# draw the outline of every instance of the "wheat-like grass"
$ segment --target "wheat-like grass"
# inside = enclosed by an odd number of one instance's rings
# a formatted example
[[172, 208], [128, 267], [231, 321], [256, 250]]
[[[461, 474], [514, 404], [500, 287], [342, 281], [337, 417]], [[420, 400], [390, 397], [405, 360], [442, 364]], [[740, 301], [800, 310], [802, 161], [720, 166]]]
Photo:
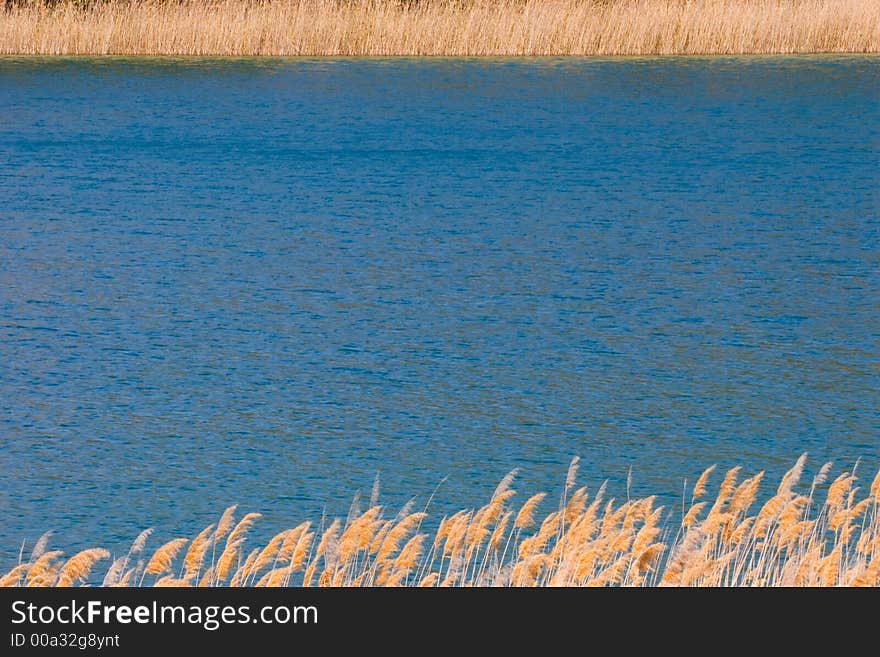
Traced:
[[523, 505], [517, 514], [514, 525], [517, 529], [525, 529], [532, 525], [534, 521], [534, 517], [538, 504], [546, 497], [546, 493], [540, 492], [530, 497]]
[[48, 530], [42, 534], [36, 542], [31, 552], [30, 561], [33, 562], [45, 553], [50, 539], [53, 533], [53, 530]]
[[[545, 495], [538, 492], [518, 507], [512, 487], [515, 471], [504, 477], [485, 506], [462, 510], [440, 521], [433, 537], [423, 531], [426, 512], [411, 512], [412, 503], [388, 517], [377, 503], [361, 514], [355, 502], [345, 520], [335, 519], [316, 532], [308, 521], [275, 534], [266, 544], [253, 547], [245, 558], [241, 549], [246, 536], [259, 514], [249, 513], [236, 523], [230, 506], [216, 526], [208, 526], [194, 538], [175, 576], [173, 564], [188, 539], [176, 538], [159, 547], [145, 564], [132, 558], [142, 551], [148, 533], [141, 534], [130, 550], [112, 562], [102, 580], [106, 586], [141, 585], [149, 574], [155, 586], [211, 586], [228, 581], [233, 586], [689, 586], [880, 586], [880, 472], [865, 492], [858, 485], [855, 470], [842, 473], [828, 485], [823, 502], [814, 503], [815, 494], [829, 474], [830, 465], [821, 466], [808, 487], [799, 483], [807, 462], [803, 455], [783, 477], [776, 488], [757, 508], [763, 471], [737, 482], [740, 468], [728, 470], [713, 498], [695, 501], [707, 494], [710, 467], [699, 477], [687, 510], [667, 511], [651, 496], [618, 503], [605, 499], [605, 484], [591, 497], [586, 487], [576, 488], [576, 459], [566, 475], [559, 507], [535, 523], [536, 508]], [[0, 586], [67, 586], [87, 582], [96, 563], [111, 555], [100, 547], [86, 550], [63, 562], [59, 550], [47, 551], [48, 535], [43, 535], [29, 557], [0, 577]], [[209, 546], [225, 538], [222, 551], [205, 564]]]
[[62, 587], [73, 586], [76, 582], [86, 580], [92, 568], [99, 560], [107, 558], [111, 555], [107, 550], [100, 548], [90, 548], [82, 551], [70, 558], [60, 570], [55, 586]]
[[34, 587], [51, 586], [55, 583], [58, 571], [60, 566], [58, 561], [63, 552], [59, 550], [55, 550], [42, 553], [35, 561], [30, 564], [25, 576], [25, 584], [29, 587]]
[[189, 581], [193, 581], [199, 576], [206, 552], [213, 543], [215, 532], [215, 526], [212, 524], [201, 531], [193, 540], [184, 557], [184, 570], [183, 579]]
[[0, 9], [0, 54], [271, 56], [353, 56], [426, 55], [459, 56], [624, 55], [870, 52], [880, 52], [880, 4], [874, 0], [443, 0], [404, 2], [365, 0], [159, 0], [124, 1], [120, 0], [33, 2], [17, 0]]
[[21, 563], [13, 568], [0, 578], [0, 587], [14, 587], [20, 585], [23, 577], [25, 577], [30, 566], [30, 563]]
[[269, 565], [274, 563], [284, 542], [293, 531], [288, 529], [280, 532], [273, 537], [262, 550], [256, 549], [256, 556], [244, 575], [244, 582], [248, 578], [252, 578], [256, 576]]
[[263, 516], [259, 513], [248, 513], [239, 521], [230, 533], [226, 543], [225, 548], [221, 554], [215, 569], [216, 582], [221, 582], [225, 580], [229, 574], [232, 566], [239, 555], [240, 550], [248, 532], [256, 520]]
[[153, 532], [155, 528], [147, 528], [140, 533], [135, 539], [129, 549], [128, 556], [130, 558], [138, 555], [142, 553], [148, 539]]
[[159, 575], [168, 572], [172, 569], [172, 563], [177, 554], [189, 541], [187, 538], [179, 537], [169, 541], [157, 549], [148, 562], [144, 570], [144, 575]]

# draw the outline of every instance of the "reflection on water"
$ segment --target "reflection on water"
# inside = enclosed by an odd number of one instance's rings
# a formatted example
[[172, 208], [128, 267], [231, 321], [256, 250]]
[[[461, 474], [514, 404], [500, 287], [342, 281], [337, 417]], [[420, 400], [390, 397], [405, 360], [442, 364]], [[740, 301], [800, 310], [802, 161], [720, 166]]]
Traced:
[[65, 547], [128, 539], [147, 525], [192, 535], [232, 501], [267, 514], [264, 525], [344, 510], [348, 500], [380, 471], [387, 503], [426, 496], [446, 476], [436, 497], [441, 508], [479, 503], [508, 469], [521, 466], [520, 490], [557, 489], [571, 455], [582, 455], [582, 480], [618, 483], [632, 464], [635, 492], [677, 494], [682, 482], [712, 462], [780, 472], [801, 453], [876, 468], [880, 451], [880, 167], [880, 63], [876, 58], [804, 58], [484, 61], [458, 60], [238, 61], [0, 60], [0, 457], [4, 516], [0, 552], [10, 559], [22, 539], [55, 527]]

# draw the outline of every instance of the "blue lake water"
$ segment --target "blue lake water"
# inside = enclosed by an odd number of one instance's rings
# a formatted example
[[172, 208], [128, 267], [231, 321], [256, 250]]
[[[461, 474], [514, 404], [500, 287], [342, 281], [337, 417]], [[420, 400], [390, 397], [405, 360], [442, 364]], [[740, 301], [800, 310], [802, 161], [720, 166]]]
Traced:
[[263, 513], [265, 531], [326, 512], [343, 514], [355, 490], [367, 491], [379, 471], [387, 504], [426, 499], [439, 483], [434, 512], [481, 504], [507, 470], [520, 467], [519, 491], [558, 490], [572, 455], [582, 456], [581, 481], [594, 485], [606, 478], [619, 497], [631, 466], [634, 494], [660, 493], [672, 505], [683, 483], [712, 463], [780, 474], [805, 450], [813, 467], [832, 458], [840, 470], [860, 458], [863, 475], [880, 465], [880, 58], [772, 58], [460, 60], [180, 60], [0, 59], [0, 470], [2, 477], [0, 556], [13, 560], [21, 543], [53, 527], [59, 548], [122, 544], [149, 525], [165, 537], [196, 532], [232, 502]]

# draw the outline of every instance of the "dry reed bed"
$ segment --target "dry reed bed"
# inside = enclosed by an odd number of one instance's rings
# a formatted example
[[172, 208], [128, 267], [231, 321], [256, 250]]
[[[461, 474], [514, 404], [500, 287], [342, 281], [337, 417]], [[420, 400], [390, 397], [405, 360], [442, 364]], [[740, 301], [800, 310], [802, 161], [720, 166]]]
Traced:
[[[425, 586], [880, 586], [880, 471], [861, 497], [855, 470], [841, 474], [825, 488], [831, 464], [821, 467], [808, 487], [800, 485], [805, 455], [784, 476], [769, 500], [754, 509], [763, 473], [741, 479], [739, 466], [725, 473], [714, 499], [704, 499], [713, 465], [694, 483], [685, 512], [673, 524], [652, 496], [618, 503], [606, 498], [604, 485], [592, 496], [576, 483], [577, 459], [572, 461], [561, 497], [553, 511], [536, 522], [545, 494], [534, 495], [521, 504], [513, 504], [515, 470], [503, 479], [486, 505], [443, 518], [433, 536], [421, 530], [425, 512], [413, 512], [410, 504], [390, 517], [377, 502], [378, 487], [374, 487], [367, 511], [360, 512], [357, 497], [347, 518], [316, 528], [308, 521], [276, 534], [267, 544], [245, 548], [248, 532], [261, 515], [250, 512], [236, 521], [234, 505], [191, 540], [177, 537], [148, 553], [145, 548], [152, 530], [142, 531], [126, 553], [111, 561], [108, 550], [91, 548], [64, 560], [61, 550], [48, 550], [49, 532], [38, 541], [29, 556], [0, 578], [2, 586], [72, 586], [92, 578], [106, 586]], [[109, 565], [102, 576], [93, 568], [104, 559]]]
[[89, 5], [67, 0], [53, 6], [27, 2], [0, 12], [0, 54], [37, 55], [352, 56], [430, 55], [445, 56], [629, 55], [799, 53], [880, 53], [880, 2], [873, 0], [421, 0], [184, 0], [176, 2], [100, 0]]

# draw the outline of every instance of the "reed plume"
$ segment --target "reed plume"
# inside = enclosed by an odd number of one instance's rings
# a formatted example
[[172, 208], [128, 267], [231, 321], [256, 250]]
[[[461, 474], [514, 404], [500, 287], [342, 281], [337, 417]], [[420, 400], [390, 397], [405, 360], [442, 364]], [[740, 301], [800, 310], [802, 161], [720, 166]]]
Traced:
[[45, 553], [48, 545], [49, 540], [53, 534], [53, 530], [48, 530], [42, 534], [36, 542], [32, 550], [30, 557], [30, 562], [33, 562]]
[[193, 540], [184, 557], [184, 572], [183, 579], [187, 581], [192, 581], [197, 578], [202, 566], [206, 552], [213, 543], [215, 532], [215, 526], [212, 524], [201, 531]]
[[523, 504], [516, 517], [514, 523], [514, 527], [518, 529], [525, 529], [532, 525], [534, 521], [534, 517], [538, 504], [546, 497], [546, 493], [541, 492], [532, 496]]
[[38, 586], [50, 586], [54, 584], [58, 568], [58, 559], [64, 553], [59, 550], [45, 552], [31, 564], [27, 571], [25, 579], [27, 587]]
[[224, 581], [228, 576], [230, 569], [238, 555], [247, 533], [255, 521], [263, 515], [259, 513], [248, 513], [241, 519], [230, 533], [226, 543], [226, 546], [219, 559], [215, 571], [217, 581]]
[[92, 568], [99, 560], [107, 558], [111, 555], [107, 550], [100, 548], [90, 548], [82, 551], [69, 559], [60, 570], [55, 586], [62, 587], [68, 587], [73, 585], [78, 581], [84, 581], [88, 576]]
[[213, 543], [216, 544], [224, 538], [228, 534], [235, 524], [234, 515], [238, 505], [232, 505], [225, 509], [216, 526], [216, 529], [213, 536]]
[[14, 567], [0, 578], [0, 587], [15, 587], [20, 585], [30, 567], [30, 563], [21, 563]]
[[519, 468], [514, 468], [504, 476], [497, 486], [492, 496], [493, 501], [502, 497], [508, 492], [513, 481], [519, 472]]
[[717, 465], [713, 464], [704, 470], [704, 471], [697, 480], [692, 491], [692, 501], [701, 498], [705, 493], [708, 480], [713, 471], [716, 469]]
[[147, 528], [138, 535], [133, 542], [129, 550], [128, 555], [129, 558], [141, 554], [149, 537], [153, 532], [155, 528]]
[[144, 574], [152, 574], [154, 575], [163, 574], [171, 570], [172, 562], [178, 553], [189, 541], [187, 538], [181, 537], [169, 541], [157, 549], [148, 562], [144, 570]]
[[124, 573], [127, 562], [127, 555], [114, 560], [107, 572], [106, 572], [101, 585], [107, 587], [112, 587], [118, 583]]

